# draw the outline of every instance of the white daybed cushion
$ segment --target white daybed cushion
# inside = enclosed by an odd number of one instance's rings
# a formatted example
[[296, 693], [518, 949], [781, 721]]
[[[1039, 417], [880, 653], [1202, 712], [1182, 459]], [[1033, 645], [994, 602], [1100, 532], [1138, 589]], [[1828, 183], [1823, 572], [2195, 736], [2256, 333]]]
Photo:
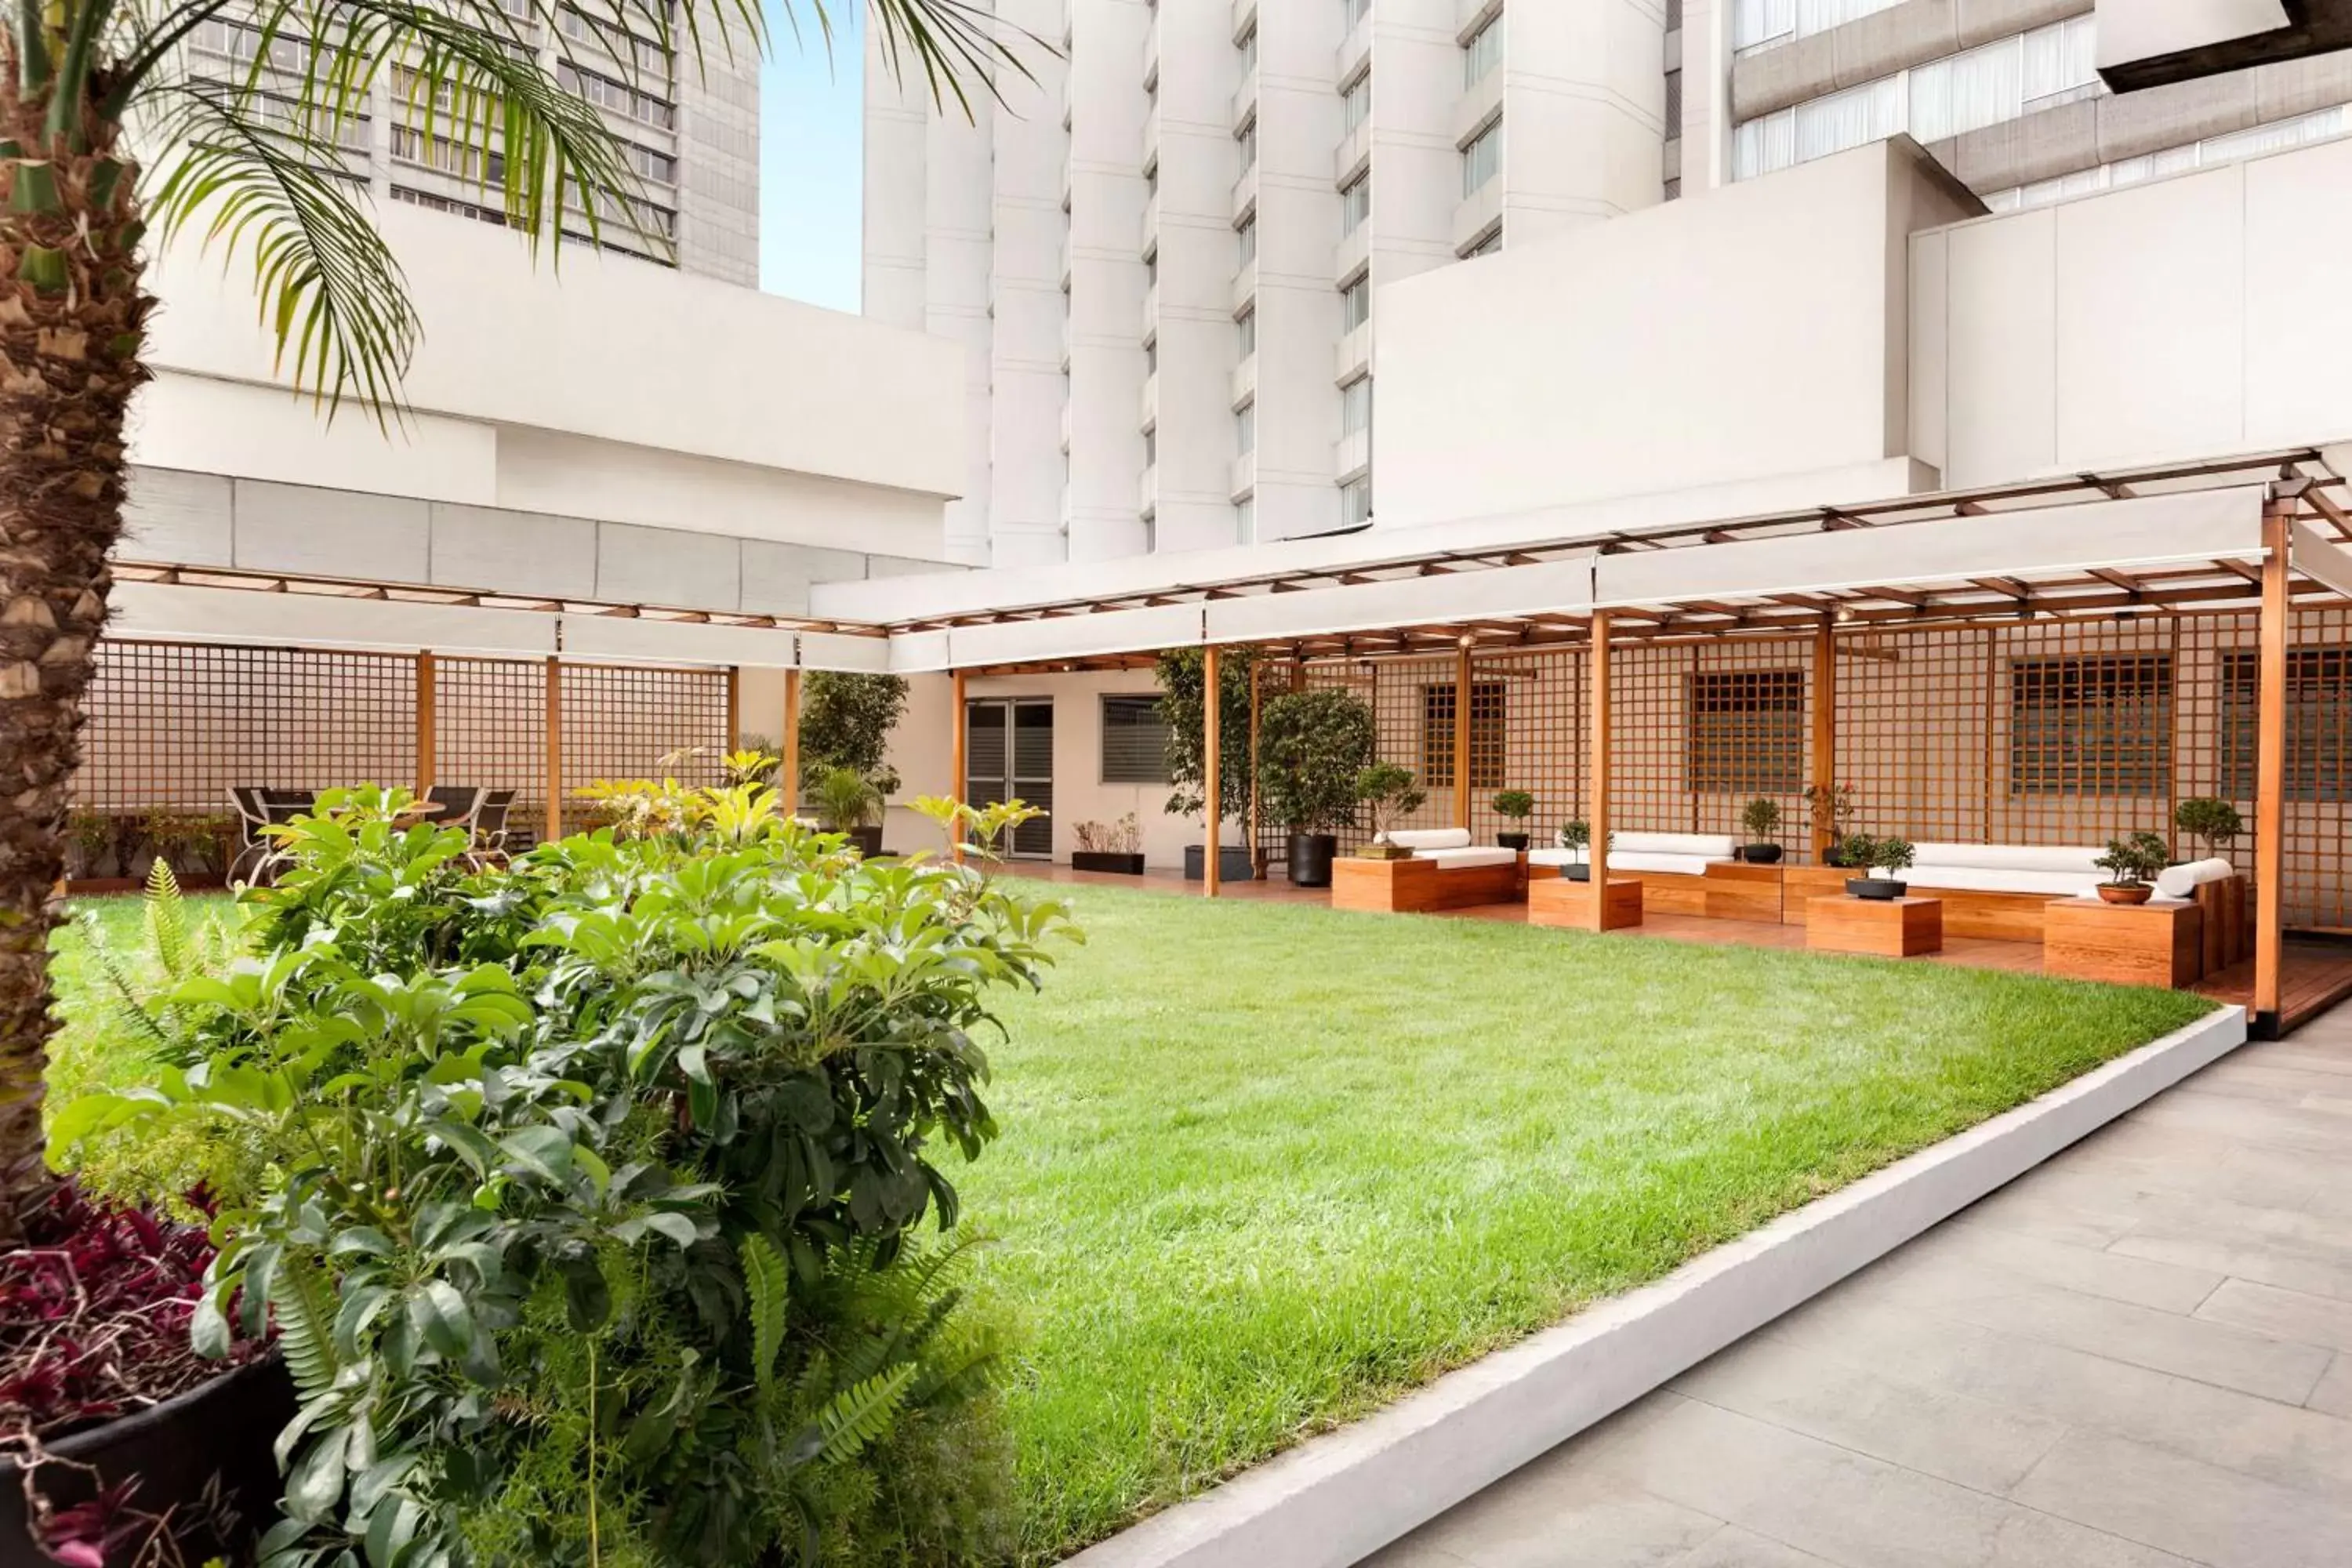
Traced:
[[1467, 828], [1451, 827], [1435, 829], [1393, 830], [1386, 835], [1386, 841], [1394, 846], [1417, 851], [1434, 849], [1458, 849], [1471, 847], [1473, 837]]
[[[1608, 855], [1608, 867], [1612, 874], [1641, 871], [1703, 876], [1712, 859], [1728, 858], [1728, 852], [1720, 857], [1685, 854], [1649, 852], [1624, 849], [1622, 846]], [[1648, 837], [1685, 837], [1681, 836], [1643, 836]]]
[[1413, 858], [1435, 862], [1441, 870], [1516, 864], [1517, 852], [1507, 848], [1463, 847], [1430, 849], [1414, 849]]
[[1915, 866], [1971, 868], [1986, 870], [2080, 873], [2096, 878], [2105, 874], [2095, 862], [2105, 851], [2095, 847], [2044, 846], [2027, 847], [1987, 844], [1920, 842], [1914, 845]]
[[2228, 879], [2236, 874], [2235, 867], [2225, 858], [2210, 858], [2168, 868], [2157, 878], [2156, 886], [2158, 893], [2168, 898], [2184, 899], [2192, 895], [2196, 888], [2206, 883]]
[[2093, 889], [2106, 875], [2101, 870], [2077, 871], [1990, 868], [1979, 866], [1918, 864], [1895, 875], [1916, 889], [1926, 889], [2042, 895], [2063, 897], [2078, 895]]
[[1530, 867], [1560, 868], [1587, 862], [1586, 851], [1556, 847], [1531, 848], [1528, 853], [1528, 862]]
[[[1735, 840], [1728, 835], [1708, 835], [1691, 833], [1621, 831], [1613, 834], [1611, 857], [1612, 863], [1622, 863], [1627, 855], [1655, 855], [1695, 858], [1702, 864], [1708, 859], [1730, 859], [1736, 853]], [[1651, 867], [1654, 869], [1678, 869], [1682, 868]]]

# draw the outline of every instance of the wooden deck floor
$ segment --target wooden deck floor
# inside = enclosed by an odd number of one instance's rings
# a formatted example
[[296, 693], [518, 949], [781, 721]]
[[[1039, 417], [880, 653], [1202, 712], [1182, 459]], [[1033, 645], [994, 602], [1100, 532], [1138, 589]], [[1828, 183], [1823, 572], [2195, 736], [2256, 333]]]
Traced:
[[[2289, 1032], [2352, 994], [2352, 943], [2289, 940], [2285, 950], [2282, 993], [2282, 1032]], [[1618, 937], [1801, 950], [1806, 939], [1802, 927], [1651, 913], [1638, 930], [1613, 933]], [[2025, 973], [2040, 973], [2042, 952], [2038, 943], [1948, 937], [1942, 952], [1912, 960]], [[1200, 885], [1171, 872], [1153, 872], [1139, 878], [1103, 873], [1080, 873], [1065, 867], [1013, 861], [1005, 869], [1013, 874], [1063, 884], [1107, 886], [1177, 896], [1200, 896]], [[1328, 891], [1296, 888], [1278, 877], [1272, 880], [1223, 884], [1221, 898], [1328, 906]], [[2252, 1001], [2252, 964], [2249, 960], [2206, 978], [2195, 989], [2222, 1001], [2247, 1006]], [[1526, 905], [1512, 903], [1479, 906], [1412, 918], [1475, 919], [1526, 922]]]

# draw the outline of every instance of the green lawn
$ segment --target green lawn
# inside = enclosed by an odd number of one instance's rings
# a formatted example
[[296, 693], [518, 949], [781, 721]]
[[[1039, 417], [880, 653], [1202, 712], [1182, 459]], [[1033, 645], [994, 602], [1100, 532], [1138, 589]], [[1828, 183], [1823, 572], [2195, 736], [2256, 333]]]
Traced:
[[[1068, 950], [1044, 994], [1010, 1002], [992, 1098], [1004, 1136], [960, 1178], [971, 1224], [996, 1238], [982, 1265], [985, 1288], [1022, 1330], [1013, 1402], [1028, 1558], [1042, 1563], [1485, 1352], [1649, 1279], [1775, 1215], [2052, 1088], [2208, 1010], [2200, 998], [1955, 968], [1593, 936], [1470, 921], [1339, 915], [1307, 907], [1194, 900], [1091, 888], [1072, 890], [1088, 944]], [[69, 1070], [85, 1083], [140, 1070], [83, 1055]], [[128, 900], [102, 905], [109, 924], [136, 927]]]

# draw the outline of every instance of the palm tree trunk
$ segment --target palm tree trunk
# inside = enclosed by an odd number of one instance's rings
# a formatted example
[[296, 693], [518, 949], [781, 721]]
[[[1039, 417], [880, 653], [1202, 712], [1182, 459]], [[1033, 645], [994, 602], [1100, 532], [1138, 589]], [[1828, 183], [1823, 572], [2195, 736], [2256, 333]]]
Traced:
[[12, 79], [0, 82], [0, 1246], [17, 1238], [25, 1213], [47, 1189], [41, 1112], [51, 1018], [47, 950], [63, 863], [63, 835], [95, 648], [108, 609], [109, 552], [121, 531], [124, 490], [124, 421], [131, 395], [143, 379], [140, 340], [151, 300], [142, 292], [131, 168], [110, 158], [118, 127], [87, 121], [89, 148], [45, 148], [41, 102], [26, 100]]

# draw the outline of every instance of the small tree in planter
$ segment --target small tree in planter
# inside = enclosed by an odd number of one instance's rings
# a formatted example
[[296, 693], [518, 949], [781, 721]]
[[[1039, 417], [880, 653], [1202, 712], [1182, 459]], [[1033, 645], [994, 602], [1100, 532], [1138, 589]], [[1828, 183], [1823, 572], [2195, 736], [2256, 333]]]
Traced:
[[2098, 885], [2099, 896], [2106, 902], [2129, 905], [2146, 904], [2154, 893], [2153, 880], [2165, 869], [2169, 857], [2167, 844], [2159, 835], [2142, 830], [2123, 838], [2110, 838], [2105, 854], [2097, 858], [2094, 864], [2112, 873], [2110, 879]]
[[[1204, 784], [1203, 714], [1206, 681], [1204, 649], [1177, 648], [1160, 653], [1155, 667], [1161, 691], [1156, 712], [1169, 731], [1164, 755], [1171, 790], [1164, 810], [1180, 817], [1200, 815], [1207, 818], [1206, 840], [1220, 846], [1222, 879], [1248, 879], [1255, 871], [1248, 848], [1222, 847], [1222, 824], [1245, 816], [1250, 794], [1250, 677], [1259, 656], [1254, 647], [1222, 649], [1219, 662], [1220, 777], [1213, 792]], [[1186, 878], [1199, 880], [1204, 868], [1197, 848], [1187, 847]]]
[[1849, 836], [1846, 827], [1856, 809], [1856, 793], [1851, 784], [1824, 785], [1814, 784], [1807, 785], [1802, 794], [1814, 831], [1828, 844], [1824, 858], [1830, 866], [1853, 865], [1844, 857], [1844, 846]]
[[[1570, 880], [1586, 881], [1591, 880], [1591, 868], [1588, 858], [1583, 858], [1591, 847], [1591, 827], [1584, 819], [1571, 819], [1563, 823], [1555, 835], [1557, 847], [1579, 855], [1580, 858], [1562, 868], [1561, 876]], [[1616, 836], [1612, 830], [1610, 836], [1610, 844], [1613, 847]]]
[[1782, 858], [1782, 847], [1774, 838], [1782, 823], [1782, 812], [1778, 803], [1768, 797], [1756, 797], [1747, 802], [1741, 812], [1741, 824], [1750, 839], [1742, 848], [1742, 858], [1752, 864], [1766, 865], [1776, 863]]
[[1076, 846], [1071, 860], [1074, 870], [1141, 876], [1145, 869], [1145, 858], [1140, 850], [1140, 831], [1137, 813], [1129, 812], [1112, 823], [1081, 822], [1073, 828]]
[[1360, 801], [1358, 781], [1377, 757], [1377, 730], [1371, 709], [1359, 698], [1343, 689], [1325, 688], [1283, 695], [1265, 704], [1259, 729], [1257, 781], [1262, 812], [1288, 829], [1286, 859], [1290, 882], [1300, 887], [1328, 887], [1339, 840], [1333, 830], [1354, 821]]
[[1514, 824], [1513, 829], [1496, 834], [1499, 847], [1523, 851], [1529, 847], [1530, 837], [1524, 825], [1533, 816], [1536, 805], [1532, 793], [1517, 790], [1506, 790], [1497, 793], [1493, 799], [1493, 806], [1498, 816]]
[[878, 822], [883, 795], [866, 774], [852, 767], [839, 766], [825, 771], [816, 781], [814, 795], [821, 824], [826, 831], [846, 835], [863, 854], [868, 858], [881, 854], [881, 828]]
[[804, 679], [803, 703], [800, 722], [801, 763], [804, 779], [820, 780], [831, 770], [844, 768], [857, 772], [884, 798], [898, 792], [902, 781], [887, 762], [888, 740], [904, 711], [909, 688], [904, 678], [893, 675], [810, 670]]
[[[1900, 872], [1914, 864], [1915, 847], [1909, 840], [1897, 837], [1881, 838], [1854, 833], [1839, 843], [1840, 865], [1864, 873], [1862, 877], [1847, 879], [1846, 889], [1853, 897], [1876, 900], [1889, 900], [1905, 897], [1908, 885], [1897, 879]], [[1884, 870], [1885, 877], [1872, 875]]]
[[2176, 808], [2173, 821], [2177, 828], [2203, 844], [2208, 857], [2217, 856], [2245, 830], [2242, 817], [2233, 804], [2217, 797], [2200, 796], [2181, 800]]
[[1412, 852], [1387, 841], [1400, 820], [1421, 808], [1427, 799], [1426, 791], [1419, 786], [1412, 771], [1395, 763], [1379, 763], [1363, 770], [1357, 779], [1357, 794], [1368, 809], [1374, 832], [1372, 841], [1358, 852], [1364, 858], [1381, 859], [1408, 859]]

